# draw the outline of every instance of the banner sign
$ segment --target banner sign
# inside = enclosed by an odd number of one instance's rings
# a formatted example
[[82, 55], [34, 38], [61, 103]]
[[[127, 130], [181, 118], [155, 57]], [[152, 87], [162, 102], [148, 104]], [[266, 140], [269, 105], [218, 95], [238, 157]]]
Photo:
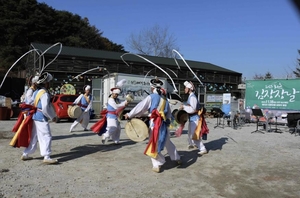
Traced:
[[296, 110], [300, 110], [300, 79], [269, 79], [267, 80], [250, 80], [246, 81], [246, 96], [245, 94], [246, 102], [246, 107], [250, 106], [251, 108], [255, 105], [262, 109], [275, 109]]
[[223, 93], [223, 104], [230, 104], [231, 102], [231, 93]]
[[225, 115], [225, 116], [229, 116], [229, 112], [231, 111], [231, 93], [223, 93], [223, 99], [222, 110]]
[[206, 102], [222, 102], [223, 100], [223, 95], [221, 94], [207, 94]]

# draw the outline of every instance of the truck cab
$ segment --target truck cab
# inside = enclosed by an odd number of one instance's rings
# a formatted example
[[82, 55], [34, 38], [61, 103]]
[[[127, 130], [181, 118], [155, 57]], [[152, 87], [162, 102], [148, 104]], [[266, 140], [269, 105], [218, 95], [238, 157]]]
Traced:
[[[118, 98], [121, 100], [125, 100], [127, 95], [129, 94], [133, 96], [133, 101], [129, 103], [127, 107], [124, 109], [123, 114], [127, 113], [133, 108], [141, 101], [151, 92], [150, 81], [154, 77], [149, 76], [145, 77], [144, 75], [138, 75], [119, 73], [111, 73], [106, 75], [101, 79], [93, 79], [92, 85], [93, 89], [92, 92], [95, 99], [93, 102], [93, 106], [96, 114], [100, 114], [101, 111], [106, 108], [108, 98], [111, 93], [111, 88], [115, 87], [118, 82], [124, 79], [126, 80], [126, 83], [121, 87], [122, 91]], [[167, 97], [171, 108], [171, 112], [178, 109], [181, 106], [182, 102], [181, 98], [178, 94], [173, 92], [173, 88], [168, 82], [166, 78], [158, 78], [164, 83], [163, 87], [167, 92]]]

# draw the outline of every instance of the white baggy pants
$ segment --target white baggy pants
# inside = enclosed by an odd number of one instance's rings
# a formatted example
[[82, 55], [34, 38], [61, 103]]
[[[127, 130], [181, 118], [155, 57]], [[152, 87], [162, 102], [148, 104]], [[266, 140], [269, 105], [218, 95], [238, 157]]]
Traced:
[[189, 121], [188, 132], [188, 144], [191, 145], [196, 145], [198, 147], [199, 151], [206, 151], [206, 149], [202, 141], [202, 139], [198, 140], [194, 140], [192, 139], [193, 135], [198, 123], [198, 120], [194, 121]]
[[115, 118], [107, 118], [107, 124], [106, 131], [103, 135], [103, 139], [106, 138], [112, 137], [110, 138], [116, 143], [118, 143], [120, 139], [120, 135], [121, 129], [120, 122], [116, 119], [118, 118], [113, 119]]
[[90, 115], [89, 112], [84, 112], [83, 110], [83, 112], [73, 123], [70, 128], [70, 132], [71, 131], [77, 126], [77, 124], [81, 123], [81, 126], [85, 129], [87, 129], [87, 127], [89, 123], [90, 119]]
[[[169, 155], [171, 160], [174, 161], [180, 160], [180, 157], [176, 148], [172, 141], [170, 139], [170, 135], [169, 130], [168, 130], [165, 143], [165, 147]], [[151, 158], [152, 163], [153, 167], [153, 168], [157, 168], [165, 163], [165, 159], [164, 155], [160, 152], [159, 152], [156, 158]], [[150, 120], [150, 126], [154, 125], [153, 124], [152, 120], [151, 122]], [[153, 127], [151, 127], [150, 135], [152, 133]]]
[[37, 148], [37, 143], [39, 143], [40, 153], [44, 158], [49, 158], [51, 154], [51, 145], [52, 137], [49, 124], [48, 122], [44, 122], [38, 121], [33, 120], [33, 124], [32, 128], [31, 139], [28, 147], [23, 151], [23, 155], [28, 155], [34, 153]]

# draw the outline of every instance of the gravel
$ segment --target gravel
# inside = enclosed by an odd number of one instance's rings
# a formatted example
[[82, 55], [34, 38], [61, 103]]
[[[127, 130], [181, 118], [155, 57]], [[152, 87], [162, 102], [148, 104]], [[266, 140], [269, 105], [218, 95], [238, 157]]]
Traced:
[[[246, 124], [236, 130], [228, 126], [216, 127], [216, 118], [206, 118], [210, 131], [208, 138], [204, 143], [209, 153], [201, 157], [197, 157], [197, 150], [187, 150], [187, 138], [186, 129], [181, 137], [171, 137], [181, 156], [183, 164], [179, 165], [171, 161], [165, 150], [163, 151], [167, 161], [161, 173], [153, 172], [150, 158], [143, 154], [147, 140], [143, 142], [134, 142], [127, 138], [124, 128], [126, 121], [122, 121], [121, 145], [113, 145], [110, 140], [107, 145], [103, 145], [99, 136], [90, 131], [84, 131], [79, 125], [74, 132], [68, 133], [71, 122], [51, 123], [51, 128], [53, 137], [52, 146], [52, 158], [58, 159], [59, 165], [44, 165], [38, 150], [31, 156], [35, 159], [28, 161], [21, 161], [20, 157], [24, 148], [14, 148], [8, 145], [14, 133], [10, 132], [16, 120], [0, 121], [0, 198], [9, 197], [119, 197], [197, 197], [216, 198], [221, 197], [236, 198], [247, 197], [251, 198], [270, 197], [274, 198], [291, 197], [300, 197], [300, 179], [299, 174], [300, 160], [300, 136], [294, 133], [292, 134], [287, 127], [281, 126], [283, 133], [266, 132], [262, 133], [250, 133], [256, 130], [256, 123]], [[90, 126], [98, 120], [92, 120]]]

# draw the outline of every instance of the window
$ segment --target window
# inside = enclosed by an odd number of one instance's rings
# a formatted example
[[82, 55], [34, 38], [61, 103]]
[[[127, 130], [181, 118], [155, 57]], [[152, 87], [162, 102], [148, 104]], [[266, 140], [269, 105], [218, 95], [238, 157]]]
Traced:
[[78, 96], [76, 95], [67, 95], [69, 96], [66, 95], [64, 96], [63, 96], [59, 99], [63, 102], [74, 102]]
[[173, 99], [177, 100], [182, 101], [181, 97], [179, 95], [175, 94], [176, 93], [170, 94], [168, 92], [167, 97], [167, 98], [172, 99]]

